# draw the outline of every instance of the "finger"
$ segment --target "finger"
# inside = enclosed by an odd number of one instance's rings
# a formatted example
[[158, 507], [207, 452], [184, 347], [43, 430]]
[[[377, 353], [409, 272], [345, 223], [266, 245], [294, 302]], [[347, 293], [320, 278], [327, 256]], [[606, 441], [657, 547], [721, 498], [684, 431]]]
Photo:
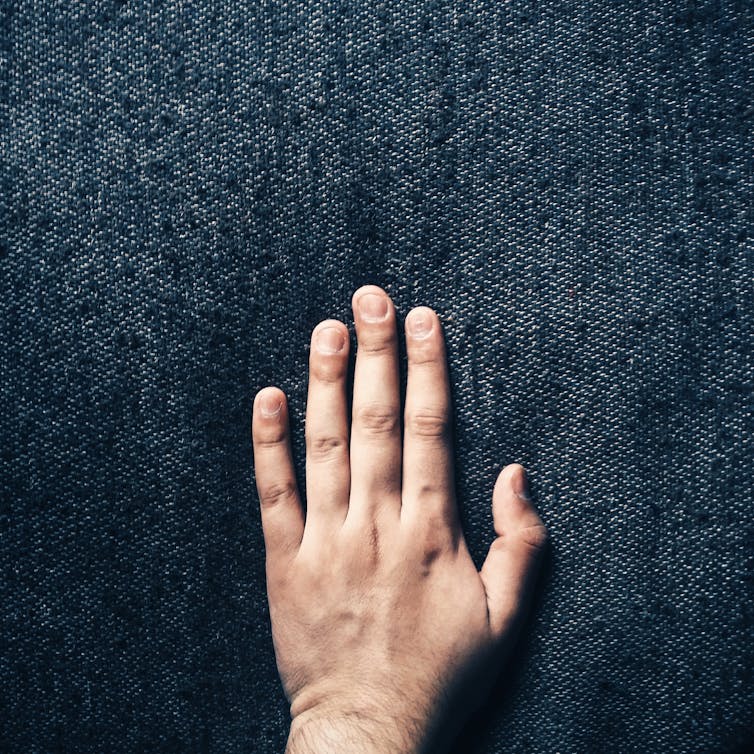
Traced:
[[438, 315], [430, 307], [418, 307], [410, 311], [405, 322], [408, 359], [408, 372], [404, 421], [403, 472], [402, 494], [403, 498], [402, 517], [416, 517], [434, 522], [438, 519], [452, 529], [460, 528], [455, 498], [451, 426], [451, 399], [444, 340]]
[[345, 325], [337, 320], [324, 320], [313, 330], [310, 354], [310, 366], [305, 430], [307, 454], [306, 467], [307, 512], [306, 526], [343, 521], [347, 513], [350, 481], [346, 384], [348, 357], [349, 333]]
[[547, 532], [529, 497], [524, 467], [519, 464], [510, 464], [503, 469], [496, 482], [492, 502], [494, 528], [498, 536], [492, 544], [480, 573], [487, 595], [491, 629], [494, 635], [503, 636], [525, 606], [537, 565], [547, 539]]
[[373, 510], [392, 506], [397, 514], [400, 508], [401, 458], [400, 395], [395, 311], [391, 300], [381, 288], [369, 284], [357, 290], [352, 300], [357, 336], [357, 350], [354, 379], [350, 454], [351, 464], [351, 507]]
[[303, 511], [297, 487], [289, 440], [287, 403], [283, 392], [277, 387], [267, 387], [256, 394], [253, 408], [252, 429], [256, 484], [259, 497], [268, 571], [284, 567], [297, 550], [303, 535], [304, 520]]

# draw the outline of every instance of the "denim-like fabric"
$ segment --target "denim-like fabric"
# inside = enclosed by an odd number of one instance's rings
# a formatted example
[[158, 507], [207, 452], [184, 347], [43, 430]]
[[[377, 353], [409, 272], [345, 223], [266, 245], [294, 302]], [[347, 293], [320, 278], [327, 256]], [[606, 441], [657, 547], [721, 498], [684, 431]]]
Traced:
[[403, 316], [413, 304], [432, 305], [444, 321], [455, 402], [458, 494], [467, 541], [479, 566], [492, 539], [490, 492], [500, 467], [515, 460], [528, 467], [534, 499], [552, 535], [552, 551], [535, 614], [503, 690], [463, 735], [458, 752], [741, 752], [754, 736], [752, 514], [752, 285], [754, 13], [750, 2], [555, 0], [247, 3], [188, 0], [171, 3], [1, 3], [0, 194], [2, 505], [0, 512], [0, 750], [4, 752], [281, 752], [289, 716], [274, 662], [265, 592], [263, 542], [251, 464], [250, 419], [253, 394], [267, 383], [282, 386], [290, 400], [301, 484], [309, 330], [326, 316], [351, 321], [350, 294], [366, 281], [386, 287]]

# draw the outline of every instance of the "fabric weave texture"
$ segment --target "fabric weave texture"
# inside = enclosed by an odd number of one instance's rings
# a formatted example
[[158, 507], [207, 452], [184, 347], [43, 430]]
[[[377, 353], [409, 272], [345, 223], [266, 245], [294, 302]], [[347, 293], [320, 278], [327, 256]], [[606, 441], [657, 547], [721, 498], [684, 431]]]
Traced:
[[459, 739], [457, 752], [743, 752], [754, 737], [753, 393], [754, 15], [751, 2], [555, 0], [241, 1], [0, 3], [0, 425], [2, 429], [0, 547], [0, 752], [283, 752], [289, 711], [276, 670], [266, 601], [263, 540], [252, 466], [250, 423], [252, 398], [263, 385], [276, 384], [289, 396], [300, 485], [304, 480], [303, 428], [310, 329], [327, 316], [352, 324], [350, 296], [364, 282], [384, 286], [403, 317], [411, 306], [427, 304], [439, 313], [446, 334], [455, 413], [458, 505], [470, 551], [480, 567], [493, 536], [490, 502], [494, 480], [505, 463], [522, 462], [553, 544], [533, 617], [497, 692]]

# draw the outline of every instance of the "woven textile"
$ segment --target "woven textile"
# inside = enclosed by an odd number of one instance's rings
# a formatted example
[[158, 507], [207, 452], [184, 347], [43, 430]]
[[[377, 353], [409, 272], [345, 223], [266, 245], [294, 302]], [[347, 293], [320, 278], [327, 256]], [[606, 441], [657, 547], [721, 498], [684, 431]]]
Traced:
[[467, 542], [479, 567], [493, 536], [490, 502], [493, 482], [504, 463], [523, 462], [553, 544], [532, 620], [497, 693], [464, 730], [457, 752], [739, 752], [754, 738], [753, 401], [754, 16], [750, 2], [572, 0], [324, 2], [7, 2], [0, 3], [0, 424], [2, 428], [0, 548], [0, 752], [282, 752], [289, 712], [276, 671], [266, 603], [263, 542], [252, 468], [250, 420], [254, 392], [275, 383], [289, 395], [300, 484], [304, 478], [303, 426], [310, 330], [323, 318], [352, 322], [349, 297], [364, 282], [384, 286], [402, 315], [418, 303], [435, 307], [445, 327], [456, 416], [457, 492]]

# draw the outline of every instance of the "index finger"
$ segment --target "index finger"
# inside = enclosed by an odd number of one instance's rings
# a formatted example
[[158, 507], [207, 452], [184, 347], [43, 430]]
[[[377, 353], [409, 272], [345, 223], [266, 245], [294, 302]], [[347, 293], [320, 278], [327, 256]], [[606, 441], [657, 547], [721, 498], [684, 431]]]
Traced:
[[451, 400], [444, 339], [438, 316], [431, 308], [423, 306], [411, 310], [406, 319], [406, 339], [408, 359], [408, 371], [404, 423], [403, 478], [402, 494], [405, 514], [433, 521], [442, 520], [453, 530], [459, 527], [458, 515], [455, 498], [452, 441]]

